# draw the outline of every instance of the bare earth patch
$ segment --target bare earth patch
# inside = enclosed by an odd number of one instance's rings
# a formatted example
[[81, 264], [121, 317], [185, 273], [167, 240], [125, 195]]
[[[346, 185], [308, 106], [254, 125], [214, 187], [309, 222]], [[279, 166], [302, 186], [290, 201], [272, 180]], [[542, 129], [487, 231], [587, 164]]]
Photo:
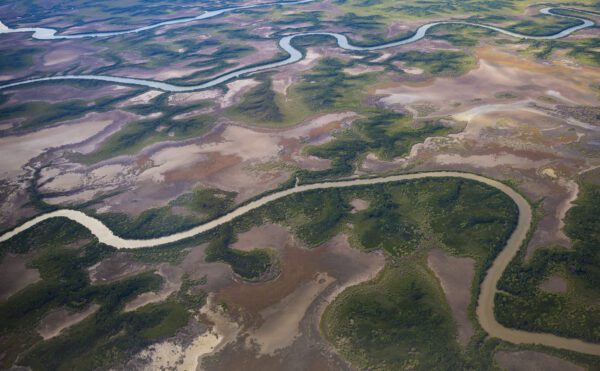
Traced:
[[368, 201], [361, 199], [356, 198], [358, 199], [353, 199], [350, 203], [353, 208], [352, 213], [356, 213], [356, 212], [368, 209], [368, 208], [370, 204]]
[[117, 253], [88, 268], [88, 272], [91, 283], [101, 282], [106, 283], [111, 282], [128, 277], [146, 270], [149, 269], [149, 266], [133, 261], [127, 253]]
[[101, 307], [97, 304], [93, 304], [88, 306], [85, 310], [78, 312], [74, 312], [65, 307], [52, 311], [41, 320], [37, 330], [44, 340], [47, 340], [59, 335], [64, 330], [84, 320], [96, 312]]
[[584, 369], [572, 363], [554, 356], [534, 351], [524, 351], [512, 352], [500, 351], [495, 354], [494, 359], [500, 367], [508, 371], [583, 371]]
[[0, 165], [0, 177], [13, 178], [20, 173], [21, 169], [30, 159], [39, 155], [50, 147], [56, 147], [81, 142], [97, 134], [110, 125], [112, 121], [106, 120], [101, 121], [89, 122], [83, 125], [70, 125], [68, 124], [41, 130], [22, 136], [12, 136], [0, 138], [0, 157], [4, 158]]
[[540, 289], [547, 292], [557, 294], [565, 294], [568, 290], [568, 285], [566, 280], [558, 275], [554, 274], [550, 276], [539, 285]]
[[474, 260], [471, 258], [455, 257], [447, 255], [443, 250], [435, 248], [429, 252], [427, 261], [429, 266], [433, 271], [440, 282], [447, 300], [451, 308], [453, 317], [457, 324], [458, 330], [458, 340], [461, 345], [466, 346], [475, 332], [468, 316], [468, 309], [471, 299], [471, 289], [474, 276]]
[[254, 227], [248, 231], [238, 234], [238, 240], [230, 247], [237, 250], [248, 251], [258, 248], [267, 248], [282, 249], [285, 245], [290, 237], [287, 229], [279, 225], [273, 224], [265, 224], [260, 226]]
[[235, 338], [239, 331], [237, 324], [231, 321], [219, 306], [214, 303], [214, 298], [210, 295], [206, 304], [200, 311], [200, 315], [212, 324], [209, 329], [196, 338], [189, 344], [184, 344], [176, 339], [171, 339], [152, 345], [138, 354], [135, 358], [141, 359], [144, 364], [144, 369], [149, 370], [181, 370], [183, 371], [204, 369], [200, 367], [203, 358], [218, 351]]
[[157, 272], [164, 280], [162, 287], [156, 292], [149, 292], [143, 293], [125, 305], [124, 311], [126, 312], [135, 310], [151, 303], [155, 303], [163, 301], [176, 291], [178, 291], [181, 286], [182, 281], [181, 281], [183, 272], [180, 268], [172, 266], [168, 264], [162, 264]]
[[261, 311], [261, 316], [267, 320], [251, 335], [250, 341], [258, 344], [260, 348], [260, 354], [274, 354], [275, 351], [290, 346], [300, 334], [300, 322], [311, 304], [334, 280], [333, 278], [324, 273], [318, 273], [312, 280], [300, 286], [292, 293], [273, 306]]
[[241, 80], [236, 80], [226, 85], [228, 89], [227, 93], [221, 98], [219, 102], [221, 107], [224, 108], [232, 105], [237, 97], [240, 97], [243, 93], [247, 91], [251, 88], [259, 84], [258, 80], [250, 79], [245, 79]]
[[41, 278], [38, 270], [36, 269], [27, 268], [26, 265], [28, 261], [23, 255], [16, 255], [8, 253], [5, 256], [0, 264], [0, 300], [4, 300], [19, 291], [32, 284], [41, 280]]
[[242, 320], [242, 327], [246, 329], [241, 335], [238, 341], [232, 343], [222, 350], [210, 364], [210, 369], [223, 370], [235, 369], [236, 365], [243, 364], [247, 370], [281, 369], [292, 364], [300, 369], [341, 370], [349, 368], [339, 357], [332, 352], [330, 346], [320, 335], [319, 322], [324, 308], [340, 293], [346, 288], [375, 278], [384, 265], [385, 259], [381, 253], [367, 253], [351, 248], [346, 235], [338, 235], [321, 246], [309, 250], [302, 247], [294, 240], [289, 240], [281, 253], [281, 275], [276, 279], [259, 285], [243, 282], [235, 282], [219, 291], [216, 296]]

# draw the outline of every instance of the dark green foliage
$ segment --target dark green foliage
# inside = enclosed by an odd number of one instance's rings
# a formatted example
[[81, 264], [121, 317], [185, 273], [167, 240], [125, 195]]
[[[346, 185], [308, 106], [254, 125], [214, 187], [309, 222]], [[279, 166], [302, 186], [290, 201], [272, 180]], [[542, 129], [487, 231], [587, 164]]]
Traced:
[[134, 219], [122, 213], [104, 213], [94, 215], [112, 230], [117, 235], [124, 238], [137, 239], [143, 239], [163, 236], [189, 229], [200, 223], [200, 219], [192, 215], [186, 216], [172, 214], [169, 206], [157, 208], [149, 209], [143, 212]]
[[442, 242], [455, 251], [461, 254], [473, 253], [485, 256], [490, 262], [504, 245], [512, 230], [516, 227], [518, 211], [516, 205], [504, 194], [481, 184], [462, 180], [453, 180], [437, 191], [431, 200], [432, 226], [433, 230], [441, 236]]
[[594, 66], [600, 66], [600, 51], [597, 50], [600, 46], [600, 41], [598, 38], [576, 39], [567, 39], [555, 40], [538, 40], [530, 42], [530, 49], [537, 58], [545, 59], [549, 59], [553, 56], [555, 51], [560, 50], [565, 50], [567, 55], [576, 59], [578, 62]]
[[84, 155], [74, 155], [74, 159], [86, 163], [93, 163], [116, 156], [141, 150], [145, 146], [161, 140], [175, 140], [188, 138], [203, 134], [211, 128], [215, 121], [215, 117], [205, 114], [201, 114], [181, 119], [176, 116], [206, 107], [208, 103], [202, 102], [187, 106], [174, 106], [168, 104], [167, 95], [163, 94], [147, 104], [141, 104], [130, 106], [126, 109], [140, 115], [149, 115], [155, 113], [160, 113], [160, 117], [132, 122], [105, 140], [97, 151]]
[[384, 24], [376, 21], [382, 17], [377, 16], [359, 16], [354, 13], [344, 13], [346, 14], [337, 17], [335, 23], [339, 26], [343, 26], [347, 28], [358, 30], [370, 30], [382, 28]]
[[328, 108], [332, 108], [337, 101], [344, 96], [344, 92], [352, 87], [351, 81], [361, 80], [361, 77], [354, 77], [348, 76], [343, 72], [343, 68], [347, 67], [347, 63], [333, 58], [324, 58], [319, 64], [308, 73], [303, 76], [303, 81], [297, 88], [299, 92], [303, 95], [305, 103], [313, 110], [319, 110]]
[[68, 336], [61, 336], [38, 344], [24, 356], [24, 363], [36, 369], [80, 369], [84, 367], [98, 367], [110, 365], [151, 344], [151, 340], [172, 335], [174, 330], [184, 325], [187, 321], [187, 312], [168, 302], [144, 307], [137, 311], [125, 313], [120, 312], [123, 303], [140, 293], [157, 286], [158, 275], [143, 274], [114, 284], [91, 286], [91, 290], [95, 295], [97, 300], [102, 306], [93, 316], [71, 329]]
[[[133, 219], [122, 213], [104, 213], [94, 215], [118, 235], [124, 238], [143, 239], [163, 236], [189, 229], [203, 222], [221, 215], [230, 210], [234, 203], [235, 193], [222, 191], [215, 189], [198, 188], [175, 199], [167, 206], [149, 209]], [[190, 215], [177, 215], [172, 212], [173, 206], [181, 206], [191, 211]]]
[[352, 129], [337, 134], [335, 140], [319, 146], [307, 147], [306, 152], [311, 155], [331, 160], [331, 169], [300, 174], [303, 179], [313, 179], [321, 177], [330, 177], [350, 174], [357, 159], [368, 151], [376, 152], [382, 159], [390, 159], [407, 154], [412, 146], [431, 136], [440, 136], [450, 133], [452, 129], [435, 121], [420, 122], [420, 127], [414, 127], [410, 125], [411, 119], [400, 113], [385, 111], [378, 111], [367, 118], [356, 122]]
[[[22, 356], [20, 363], [34, 368], [75, 369], [90, 367], [106, 368], [157, 340], [171, 336], [189, 320], [188, 310], [201, 307], [204, 302], [203, 280], [192, 281], [184, 276], [181, 290], [163, 303], [149, 305], [132, 312], [122, 313], [123, 304], [140, 293], [158, 289], [161, 278], [150, 272], [113, 283], [89, 285], [86, 269], [112, 251], [92, 241], [79, 250], [55, 246], [62, 240], [89, 238], [89, 232], [69, 221], [49, 220], [3, 244], [3, 251], [23, 251], [19, 245], [38, 246], [48, 250], [40, 254], [34, 265], [40, 269], [43, 279], [0, 304], [3, 315], [0, 323], [7, 336], [0, 340], [0, 345], [14, 356], [24, 350], [15, 348], [19, 344], [29, 344], [32, 349]], [[298, 194], [276, 201], [194, 241], [194, 245], [209, 240], [206, 261], [222, 261], [231, 265], [235, 273], [247, 279], [256, 280], [273, 271], [274, 264], [270, 253], [262, 248], [248, 252], [231, 249], [236, 233], [268, 220], [289, 225], [297, 236], [311, 246], [321, 244], [344, 229], [350, 223], [355, 226], [348, 232], [367, 248], [382, 248], [392, 255], [405, 257], [419, 245], [424, 232], [423, 226], [439, 224], [446, 228], [453, 228], [475, 242], [462, 246], [465, 241], [445, 238], [446, 230], [433, 229], [448, 248], [471, 254], [458, 248], [482, 250], [494, 255], [494, 246], [475, 246], [494, 242], [498, 233], [510, 233], [502, 227], [511, 223], [500, 219], [493, 223], [486, 217], [493, 211], [501, 211], [497, 219], [517, 217], [503, 214], [511, 200], [498, 191], [474, 182], [447, 178], [406, 182], [376, 186], [321, 190]], [[384, 360], [394, 365], [414, 356], [423, 367], [430, 367], [430, 359], [455, 367], [462, 365], [463, 360], [456, 355], [453, 341], [454, 327], [448, 327], [447, 312], [430, 290], [433, 286], [420, 278], [402, 273], [391, 290], [377, 289], [377, 297], [349, 307], [350, 315], [362, 316], [349, 331], [357, 331], [356, 345], [374, 352], [364, 355], [376, 363]], [[92, 303], [101, 305], [100, 310], [62, 335], [49, 341], [40, 343], [34, 328], [38, 320], [51, 308], [63, 306], [82, 310]], [[182, 206], [217, 211], [217, 199], [226, 200], [231, 194], [222, 199], [217, 192], [204, 190], [184, 200]], [[160, 228], [152, 218], [134, 222], [125, 220], [126, 228], [141, 229], [140, 236]], [[368, 209], [350, 214], [349, 201], [357, 197], [370, 201]], [[156, 249], [140, 250], [134, 254], [153, 256], [155, 252], [176, 252], [182, 249], [160, 247]], [[171, 225], [173, 216], [165, 212], [160, 225]], [[401, 351], [410, 346], [419, 349], [419, 354]], [[432, 213], [432, 210], [444, 209], [444, 213]], [[399, 306], [400, 311], [391, 311], [392, 306]]]
[[217, 189], [203, 188], [198, 188], [189, 193], [181, 196], [170, 203], [173, 206], [183, 206], [194, 212], [206, 215], [206, 219], [210, 219], [222, 214], [229, 210], [233, 207], [236, 194], [235, 192], [228, 192]]
[[580, 195], [576, 202], [576, 206], [569, 210], [566, 220], [565, 232], [574, 242], [574, 255], [573, 260], [574, 266], [573, 273], [589, 287], [600, 291], [600, 217], [600, 186], [592, 184], [584, 184], [580, 191]]
[[358, 213], [354, 219], [355, 228], [355, 232], [361, 245], [367, 249], [383, 249], [392, 255], [400, 256], [412, 252], [416, 248], [421, 236], [419, 228], [414, 221], [404, 215], [405, 211], [394, 202], [390, 193], [385, 191], [382, 187], [377, 187], [374, 192], [372, 205], [366, 210]]
[[[0, 346], [5, 354], [0, 364], [4, 367], [13, 362], [17, 354], [21, 354], [19, 364], [29, 366], [36, 370], [107, 368], [156, 341], [174, 335], [177, 330], [187, 324], [189, 316], [188, 309], [196, 310], [204, 304], [205, 294], [199, 287], [205, 282], [185, 280], [181, 291], [177, 296], [162, 303], [149, 305], [132, 312], [121, 312], [125, 303], [142, 293], [159, 289], [163, 278], [151, 272], [147, 272], [110, 283], [90, 283], [87, 268], [112, 254], [114, 250], [95, 242], [84, 228], [70, 221], [58, 219], [47, 221], [2, 244], [2, 252], [25, 252], [35, 245], [37, 257], [31, 266], [39, 270], [42, 280], [23, 289], [6, 300], [0, 301], [0, 330], [3, 335], [0, 339]], [[42, 342], [36, 330], [39, 320], [52, 309], [65, 307], [74, 311], [84, 310], [93, 303], [100, 306], [97, 312], [56, 337]]]
[[398, 53], [389, 60], [403, 61], [412, 66], [416, 66], [423, 69], [429, 73], [434, 75], [447, 74], [457, 74], [465, 72], [474, 64], [474, 58], [460, 51], [447, 51], [443, 50], [434, 52], [422, 52], [413, 50], [408, 52]]
[[96, 111], [102, 108], [83, 100], [69, 100], [64, 102], [52, 103], [37, 101], [28, 102], [9, 106], [0, 109], [0, 121], [21, 118], [26, 118], [23, 122], [19, 124], [18, 123], [14, 129], [8, 130], [12, 133], [22, 133], [42, 128], [63, 121], [74, 119], [82, 116], [89, 112]]
[[302, 212], [306, 217], [306, 222], [301, 224], [296, 231], [303, 241], [310, 246], [315, 246], [325, 242], [331, 238], [337, 230], [337, 228], [350, 209], [347, 203], [338, 192], [328, 192], [314, 191], [316, 192], [305, 193], [299, 196], [295, 197], [297, 202], [301, 205]]
[[346, 135], [342, 134], [337, 136], [335, 140], [320, 146], [310, 147], [306, 149], [307, 154], [331, 160], [331, 168], [323, 171], [315, 171], [310, 173], [306, 172], [302, 178], [305, 179], [317, 178], [323, 176], [341, 176], [350, 173], [357, 158], [369, 148], [367, 142], [355, 137], [350, 133], [346, 133]]
[[458, 345], [454, 340], [455, 327], [439, 289], [423, 269], [408, 267], [411, 263], [403, 265], [403, 269], [389, 268], [375, 281], [350, 288], [340, 295], [327, 309], [322, 320], [322, 328], [326, 337], [337, 346], [339, 350], [361, 368], [394, 370], [406, 368], [424, 370], [452, 370], [463, 369], [467, 366], [462, 358]]
[[[429, 35], [433, 39], [439, 39], [447, 41], [453, 45], [461, 47], [472, 47], [478, 44], [479, 40], [489, 38], [495, 36], [495, 32], [491, 30], [482, 28], [456, 24], [446, 24], [437, 26], [433, 30], [433, 34]], [[476, 23], [487, 23], [495, 21], [487, 18], [497, 18], [495, 17], [478, 17], [474, 19], [469, 20]]]
[[480, 14], [490, 12], [495, 12], [499, 10], [513, 9], [514, 5], [512, 0], [496, 0], [492, 1], [470, 0], [452, 0], [450, 1], [421, 1], [414, 4], [402, 4], [394, 5], [391, 9], [408, 15], [425, 17], [435, 15], [453, 13], [471, 13]]
[[234, 241], [233, 229], [229, 225], [220, 229], [216, 237], [211, 242], [206, 251], [206, 262], [222, 261], [229, 264], [234, 272], [244, 278], [249, 279], [257, 279], [263, 274], [268, 271], [272, 265], [271, 256], [265, 249], [255, 249], [251, 251], [241, 251], [228, 248]]
[[252, 121], [267, 122], [279, 122], [283, 119], [283, 115], [275, 99], [276, 95], [272, 88], [272, 83], [271, 79], [266, 79], [258, 85], [245, 94], [241, 102], [234, 108], [234, 112], [245, 117]]
[[320, 25], [322, 16], [323, 16], [323, 11], [306, 11], [302, 12], [289, 14], [284, 15], [283, 19], [273, 22], [273, 24], [280, 25], [289, 25], [297, 23], [311, 23], [312, 26], [316, 26]]
[[533, 36], [545, 36], [554, 34], [571, 27], [581, 24], [582, 22], [576, 19], [541, 15], [536, 15], [530, 19], [521, 21], [518, 22], [505, 28], [511, 31]]
[[[576, 202], [576, 206], [570, 209], [566, 218], [565, 232], [573, 240], [573, 248], [569, 250], [558, 248], [539, 249], [529, 261], [525, 262], [522, 255], [515, 259], [508, 267], [499, 283], [499, 288], [504, 292], [496, 296], [496, 316], [501, 323], [507, 326], [531, 331], [550, 332], [561, 336], [579, 338], [594, 342], [600, 342], [600, 306], [597, 299], [600, 295], [600, 227], [600, 186], [584, 182], [581, 187], [579, 197]], [[542, 291], [538, 286], [552, 273], [559, 274], [566, 279], [571, 288], [569, 292], [564, 294], [555, 294]]]
[[32, 65], [33, 63], [33, 56], [38, 53], [42, 49], [34, 48], [12, 48], [15, 46], [3, 49], [2, 53], [0, 53], [0, 73], [2, 73], [19, 69], [23, 69]]

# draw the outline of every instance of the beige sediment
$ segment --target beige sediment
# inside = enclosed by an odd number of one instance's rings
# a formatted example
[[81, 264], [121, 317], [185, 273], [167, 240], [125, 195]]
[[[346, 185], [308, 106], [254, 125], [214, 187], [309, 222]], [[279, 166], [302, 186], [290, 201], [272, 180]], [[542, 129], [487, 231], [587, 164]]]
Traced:
[[64, 330], [84, 320], [96, 312], [101, 306], [97, 304], [92, 304], [82, 311], [74, 313], [71, 313], [67, 308], [61, 308], [51, 312], [41, 320], [37, 330], [44, 340], [47, 340], [57, 336]]
[[534, 333], [504, 327], [496, 321], [494, 314], [494, 299], [497, 292], [497, 284], [502, 274], [510, 262], [516, 255], [527, 236], [532, 218], [532, 209], [524, 197], [510, 187], [498, 181], [474, 174], [449, 171], [433, 171], [435, 172], [413, 173], [366, 179], [357, 179], [301, 185], [270, 194], [242, 206], [221, 217], [186, 231], [148, 240], [128, 240], [117, 236], [100, 221], [77, 210], [59, 210], [41, 215], [0, 236], [1, 243], [45, 220], [57, 217], [64, 217], [77, 222], [91, 231], [102, 243], [119, 248], [138, 248], [156, 246], [177, 242], [211, 230], [264, 205], [290, 195], [311, 190], [354, 187], [405, 181], [419, 179], [453, 177], [474, 180], [495, 188], [509, 196], [517, 206], [519, 211], [518, 222], [505, 247], [499, 254], [488, 271], [482, 283], [476, 313], [482, 328], [492, 336], [517, 344], [527, 343], [537, 344], [589, 354], [600, 355], [600, 344], [593, 344], [576, 339], [566, 338], [544, 333]]
[[458, 327], [458, 340], [461, 345], [466, 346], [474, 333], [473, 327], [469, 319], [468, 308], [471, 301], [471, 291], [475, 270], [475, 263], [474, 259], [466, 257], [458, 257], [447, 255], [442, 249], [434, 249], [429, 252], [427, 262], [429, 267], [440, 281], [443, 290], [452, 312], [452, 315]]
[[64, 330], [72, 326], [77, 324], [95, 313], [101, 307], [97, 304], [92, 304], [83, 311], [75, 313], [70, 313], [65, 307], [52, 312], [41, 320], [37, 330], [44, 340], [47, 340], [59, 335]]
[[300, 322], [304, 317], [309, 307], [314, 301], [335, 279], [325, 273], [319, 273], [310, 281], [306, 283], [278, 303], [273, 306], [261, 311], [261, 316], [268, 319], [250, 336], [250, 341], [258, 344], [260, 348], [260, 354], [264, 354], [273, 355], [277, 350], [285, 348], [291, 345], [300, 334]]
[[207, 302], [200, 311], [213, 325], [205, 332], [193, 340], [188, 346], [178, 343], [177, 340], [170, 340], [155, 344], [144, 350], [138, 354], [138, 358], [144, 359], [148, 359], [151, 361], [143, 368], [149, 370], [168, 369], [185, 371], [202, 369], [201, 364], [203, 358], [218, 351], [236, 337], [239, 329], [236, 323], [229, 320], [225, 314], [215, 306], [212, 295], [208, 297]]
[[40, 272], [36, 269], [30, 268], [27, 267], [27, 259], [22, 255], [9, 254], [5, 255], [0, 264], [0, 301], [8, 298], [12, 295], [28, 286], [41, 280]]

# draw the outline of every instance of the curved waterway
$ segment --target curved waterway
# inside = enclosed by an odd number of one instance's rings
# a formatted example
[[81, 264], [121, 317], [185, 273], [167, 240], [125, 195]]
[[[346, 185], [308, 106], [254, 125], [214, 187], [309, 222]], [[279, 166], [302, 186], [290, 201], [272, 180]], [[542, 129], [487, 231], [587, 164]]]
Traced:
[[494, 314], [494, 298], [497, 292], [497, 284], [505, 269], [518, 252], [528, 233], [532, 219], [532, 209], [524, 197], [510, 187], [496, 180], [470, 173], [438, 171], [430, 172], [406, 174], [366, 179], [357, 179], [300, 185], [270, 194], [244, 205], [216, 219], [188, 230], [163, 237], [141, 240], [124, 239], [116, 235], [99, 220], [89, 216], [80, 211], [64, 209], [46, 213], [34, 218], [12, 230], [0, 236], [0, 242], [6, 241], [13, 237], [46, 220], [53, 218], [67, 218], [84, 226], [103, 243], [117, 248], [130, 249], [159, 246], [184, 240], [213, 229], [231, 221], [253, 210], [290, 195], [318, 189], [334, 189], [399, 182], [418, 179], [441, 178], [449, 177], [473, 180], [495, 188], [509, 196], [518, 207], [519, 214], [517, 226], [508, 240], [506, 245], [497, 257], [488, 271], [482, 284], [476, 312], [482, 328], [492, 336], [513, 343], [537, 344], [600, 356], [600, 344], [593, 344], [576, 339], [566, 338], [544, 333], [533, 333], [504, 327], [496, 321]]
[[115, 31], [94, 32], [77, 34], [57, 35], [58, 31], [56, 29], [35, 27], [33, 28], [11, 28], [0, 22], [0, 34], [17, 33], [32, 33], [32, 38], [40, 40], [57, 40], [106, 37], [117, 36], [142, 32], [170, 25], [189, 23], [216, 17], [223, 14], [235, 11], [278, 5], [289, 5], [309, 3], [316, 0], [299, 0], [297, 1], [287, 1], [249, 5], [225, 8], [210, 11], [206, 11], [198, 16], [174, 19], [132, 29]]
[[[578, 19], [581, 23], [551, 35], [541, 36], [526, 35], [489, 25], [463, 21], [444, 21], [428, 23], [419, 27], [412, 36], [401, 40], [372, 46], [358, 46], [351, 44], [346, 35], [330, 32], [308, 32], [298, 33], [282, 37], [279, 41], [279, 47], [290, 55], [283, 60], [240, 69], [221, 75], [203, 83], [195, 85], [176, 85], [158, 81], [105, 75], [65, 75], [46, 77], [26, 80], [0, 85], [0, 90], [25, 85], [50, 81], [81, 80], [91, 80], [126, 85], [143, 86], [168, 92], [187, 92], [211, 88], [231, 80], [257, 72], [276, 68], [298, 62], [304, 58], [303, 54], [292, 45], [292, 40], [299, 37], [310, 36], [326, 36], [335, 38], [338, 46], [344, 50], [355, 51], [375, 51], [416, 42], [424, 38], [431, 28], [441, 25], [456, 24], [483, 28], [495, 31], [516, 38], [538, 40], [549, 40], [563, 38], [575, 32], [596, 25], [593, 21], [583, 18], [555, 13], [554, 10], [567, 10], [587, 13], [581, 10], [564, 8], [548, 8], [540, 9], [540, 13], [551, 16]], [[169, 21], [128, 31], [57, 36], [55, 30], [41, 32], [48, 29], [10, 29], [0, 23], [0, 34], [14, 32], [33, 32], [34, 37], [52, 39], [110, 36], [142, 31], [158, 27], [162, 25], [189, 22], [193, 20], [211, 18], [207, 16], [203, 18], [191, 18]], [[228, 11], [247, 9], [253, 7], [277, 4], [297, 4], [306, 3], [313, 0], [303, 0], [305, 1], [275, 3], [224, 9], [213, 11], [212, 17]]]

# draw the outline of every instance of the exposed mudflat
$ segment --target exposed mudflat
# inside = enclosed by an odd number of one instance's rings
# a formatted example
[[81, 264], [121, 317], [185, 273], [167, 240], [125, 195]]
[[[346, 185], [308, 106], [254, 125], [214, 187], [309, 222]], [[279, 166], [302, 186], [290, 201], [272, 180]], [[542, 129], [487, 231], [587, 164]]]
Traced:
[[248, 231], [238, 234], [238, 240], [230, 247], [238, 250], [249, 251], [258, 248], [272, 248], [281, 251], [289, 241], [291, 237], [287, 229], [279, 225], [269, 223], [254, 227]]
[[239, 362], [244, 362], [251, 369], [257, 369], [294, 362], [309, 367], [319, 364], [322, 369], [339, 369], [343, 364], [328, 349], [318, 330], [320, 316], [327, 303], [334, 299], [345, 288], [374, 278], [384, 264], [383, 255], [379, 254], [361, 252], [351, 248], [345, 235], [339, 235], [318, 248], [307, 250], [289, 240], [281, 254], [281, 274], [276, 280], [258, 284], [236, 283], [217, 292], [217, 297], [227, 303], [244, 320], [247, 336], [225, 348], [219, 356], [218, 369], [226, 369]]
[[182, 280], [181, 282], [183, 272], [182, 269], [168, 264], [161, 264], [157, 272], [163, 279], [163, 283], [160, 289], [156, 292], [146, 292], [141, 294], [126, 304], [124, 308], [124, 312], [133, 311], [151, 303], [155, 303], [163, 301], [169, 297], [172, 294], [179, 290], [181, 286]]
[[49, 313], [41, 320], [37, 330], [45, 341], [61, 334], [62, 331], [84, 320], [96, 312], [101, 307], [96, 304], [92, 304], [83, 310], [75, 313], [72, 309], [65, 308], [61, 308], [54, 310]]
[[566, 280], [558, 275], [554, 274], [550, 276], [539, 285], [540, 289], [547, 292], [557, 294], [565, 294], [568, 290], [568, 284]]
[[36, 269], [26, 267], [30, 260], [25, 255], [17, 255], [8, 253], [3, 258], [0, 264], [0, 300], [3, 300], [32, 284], [41, 280], [39, 271]]
[[118, 253], [88, 268], [88, 274], [92, 283], [97, 283], [111, 282], [138, 274], [146, 270], [150, 269], [150, 267], [144, 264], [135, 261], [130, 258], [129, 254], [125, 253]]
[[495, 354], [494, 359], [500, 367], [508, 371], [582, 371], [585, 369], [570, 362], [554, 356], [539, 352], [533, 351], [522, 351], [512, 352], [500, 351]]
[[468, 308], [471, 301], [471, 292], [474, 276], [475, 268], [474, 270], [475, 261], [471, 258], [454, 257], [447, 254], [441, 249], [434, 249], [429, 252], [427, 261], [428, 265], [433, 271], [440, 282], [445, 295], [452, 311], [452, 315], [458, 327], [458, 340], [461, 345], [466, 346], [475, 332], [469, 318], [468, 312]]

